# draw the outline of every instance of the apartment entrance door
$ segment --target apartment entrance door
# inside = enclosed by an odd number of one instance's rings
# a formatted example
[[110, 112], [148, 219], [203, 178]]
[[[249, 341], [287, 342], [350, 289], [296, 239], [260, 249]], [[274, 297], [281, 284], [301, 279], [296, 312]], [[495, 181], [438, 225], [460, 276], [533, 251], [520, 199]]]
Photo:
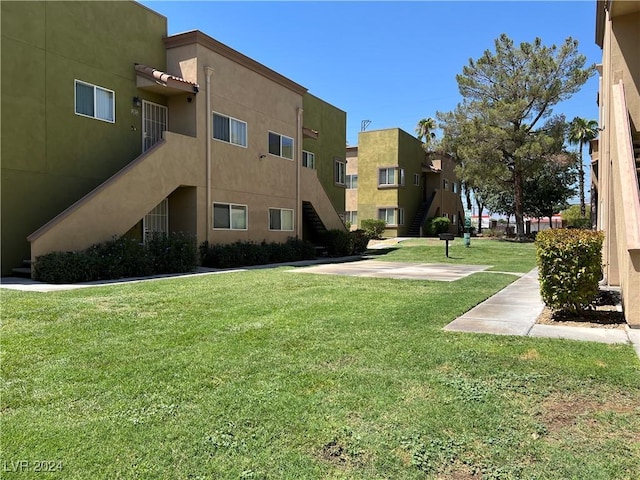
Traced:
[[142, 124], [142, 149], [143, 153], [149, 149], [159, 141], [162, 140], [162, 133], [167, 130], [168, 118], [168, 108], [164, 106], [143, 100], [142, 111], [143, 109]]

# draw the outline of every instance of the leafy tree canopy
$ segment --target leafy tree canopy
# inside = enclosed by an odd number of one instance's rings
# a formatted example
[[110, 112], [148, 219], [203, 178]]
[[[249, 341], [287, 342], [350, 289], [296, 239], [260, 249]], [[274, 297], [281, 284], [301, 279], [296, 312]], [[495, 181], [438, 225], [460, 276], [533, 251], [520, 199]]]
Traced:
[[523, 218], [524, 212], [524, 182], [544, 169], [549, 160], [562, 152], [566, 127], [564, 115], [553, 115], [553, 107], [579, 90], [595, 71], [595, 65], [585, 67], [586, 57], [578, 53], [578, 42], [569, 37], [559, 48], [555, 44], [547, 48], [538, 37], [531, 43], [522, 42], [518, 47], [507, 35], [503, 34], [495, 42], [495, 52], [487, 51], [477, 60], [471, 59], [456, 78], [463, 101], [451, 112], [438, 112], [437, 117], [443, 132], [443, 145], [449, 151], [455, 154], [460, 163], [459, 172], [463, 181], [477, 188], [485, 188], [487, 184], [493, 189], [497, 186], [513, 195], [518, 237], [524, 234]]

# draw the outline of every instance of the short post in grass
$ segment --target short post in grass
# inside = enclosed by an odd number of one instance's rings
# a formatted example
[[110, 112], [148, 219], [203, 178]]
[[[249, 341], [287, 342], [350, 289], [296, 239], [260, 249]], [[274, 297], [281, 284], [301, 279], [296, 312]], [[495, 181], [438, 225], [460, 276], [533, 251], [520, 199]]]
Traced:
[[471, 223], [471, 218], [467, 216], [465, 220], [464, 233], [464, 243], [465, 247], [470, 247], [470, 243]]
[[439, 236], [440, 240], [445, 240], [445, 252], [447, 259], [449, 256], [449, 241], [453, 241], [455, 237], [454, 236], [453, 234], [449, 233], [443, 233], [439, 234]]

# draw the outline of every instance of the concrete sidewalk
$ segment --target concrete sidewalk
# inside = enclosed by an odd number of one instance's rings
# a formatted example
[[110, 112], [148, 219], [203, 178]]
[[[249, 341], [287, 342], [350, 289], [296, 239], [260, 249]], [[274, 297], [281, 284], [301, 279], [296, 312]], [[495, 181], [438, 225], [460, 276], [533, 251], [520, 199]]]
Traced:
[[540, 289], [537, 269], [534, 269], [496, 294], [467, 312], [446, 326], [444, 330], [451, 331], [526, 336], [600, 342], [609, 344], [626, 343], [632, 343], [640, 358], [640, 330], [632, 330], [627, 326], [623, 329], [616, 329], [581, 327], [546, 325], [535, 323], [544, 308], [544, 304], [540, 296]]

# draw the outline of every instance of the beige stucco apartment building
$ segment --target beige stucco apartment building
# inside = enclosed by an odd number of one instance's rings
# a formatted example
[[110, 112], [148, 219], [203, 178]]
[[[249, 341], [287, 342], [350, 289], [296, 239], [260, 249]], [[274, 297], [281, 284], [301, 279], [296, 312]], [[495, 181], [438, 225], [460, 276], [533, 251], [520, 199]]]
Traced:
[[[167, 19], [136, 2], [2, 2], [2, 275], [8, 274], [24, 260], [50, 252], [79, 250], [124, 234], [143, 240], [151, 232], [189, 232], [200, 242], [270, 241], [285, 242], [290, 236], [312, 240], [318, 227], [344, 229], [344, 184], [335, 176], [336, 166], [344, 165], [346, 113], [307, 92], [306, 88], [199, 31], [167, 36]], [[117, 33], [108, 25], [118, 25]]]
[[603, 251], [604, 275], [607, 284], [621, 287], [624, 312], [628, 325], [640, 329], [640, 189], [639, 185], [640, 169], [640, 1], [598, 0], [596, 16], [596, 42], [602, 49], [602, 62], [599, 67], [600, 85], [598, 94], [600, 134], [598, 140], [592, 143], [592, 165], [593, 193], [592, 203], [595, 207], [597, 228], [605, 232], [605, 242]]
[[346, 182], [347, 189], [345, 200], [346, 218], [351, 224], [352, 229], [359, 227], [363, 219], [383, 219], [387, 224], [384, 236], [424, 236], [424, 224], [429, 218], [446, 217], [450, 219], [450, 232], [456, 234], [461, 232], [464, 224], [464, 210], [461, 200], [459, 181], [456, 176], [454, 160], [445, 154], [424, 151], [422, 144], [418, 139], [398, 128], [359, 132], [358, 147], [347, 147]]

